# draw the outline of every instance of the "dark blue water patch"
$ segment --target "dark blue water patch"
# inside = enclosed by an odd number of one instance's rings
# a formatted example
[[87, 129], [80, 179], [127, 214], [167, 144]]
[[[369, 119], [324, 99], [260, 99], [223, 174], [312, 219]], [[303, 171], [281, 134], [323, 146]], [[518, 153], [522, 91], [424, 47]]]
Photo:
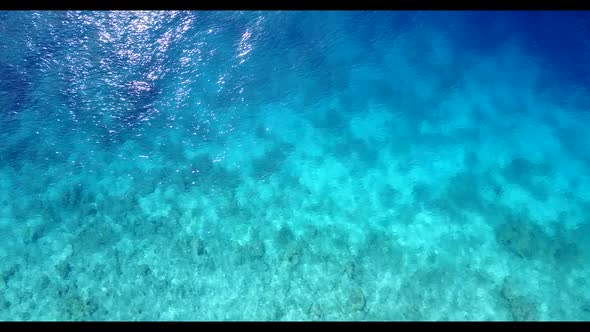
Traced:
[[16, 66], [9, 64], [0, 62], [0, 102], [2, 102], [3, 108], [0, 112], [4, 116], [18, 112], [22, 106], [23, 106], [27, 99], [30, 87], [30, 80]]
[[383, 11], [361, 11], [359, 12], [350, 12], [350, 22], [356, 24], [345, 24], [344, 31], [353, 35], [358, 34], [360, 40], [365, 41], [372, 42], [388, 35], [388, 33], [393, 32], [396, 34], [402, 34], [408, 32], [411, 28], [415, 26], [416, 18], [415, 12]]
[[132, 80], [126, 84], [126, 90], [124, 94], [131, 104], [130, 111], [125, 118], [127, 122], [135, 122], [139, 121], [143, 118], [143, 114], [148, 111], [153, 107], [155, 101], [161, 93], [162, 89], [156, 81], [155, 83], [136, 80]]
[[[115, 84], [108, 84], [107, 81], [113, 78], [109, 72], [101, 70], [95, 70], [88, 75], [82, 75], [76, 72], [65, 72], [57, 82], [62, 86], [60, 96], [68, 107], [76, 114], [79, 119], [90, 119], [98, 113], [119, 116], [124, 122], [121, 127], [131, 127], [142, 119], [142, 114], [150, 109], [161, 92], [162, 88], [157, 81], [153, 82], [145, 79], [151, 68], [147, 65], [145, 69], [134, 69], [132, 73], [126, 73], [121, 76], [115, 77]], [[116, 71], [132, 70], [126, 66], [112, 69]], [[91, 98], [102, 95], [102, 100], [92, 102]]]
[[4, 166], [9, 165], [17, 169], [26, 161], [29, 160], [29, 151], [31, 146], [34, 142], [32, 140], [24, 139], [15, 140], [5, 140], [0, 147], [0, 166]]
[[[559, 81], [566, 81], [574, 85], [588, 85], [590, 81], [590, 46], [588, 37], [590, 33], [590, 15], [586, 12], [556, 11], [532, 11], [496, 12], [479, 11], [461, 15], [460, 21], [464, 21], [466, 29], [462, 29], [460, 42], [463, 47], [474, 50], [484, 54], [492, 54], [507, 42], [517, 41], [525, 53], [539, 57], [550, 68], [555, 78], [547, 84], [554, 84]], [[469, 29], [468, 27], [477, 25], [478, 29]]]
[[546, 62], [553, 67], [555, 73], [564, 80], [577, 84], [588, 85], [590, 81], [590, 45], [589, 41], [590, 31], [590, 15], [586, 12], [549, 12], [542, 11], [527, 13], [521, 17], [521, 26], [524, 33], [523, 43], [527, 50], [542, 55]]

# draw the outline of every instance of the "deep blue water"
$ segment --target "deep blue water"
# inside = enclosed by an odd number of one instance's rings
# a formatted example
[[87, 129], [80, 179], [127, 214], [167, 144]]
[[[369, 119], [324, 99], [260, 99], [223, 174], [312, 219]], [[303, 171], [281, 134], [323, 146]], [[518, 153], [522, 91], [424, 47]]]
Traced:
[[386, 12], [107, 12], [0, 12], [0, 320], [588, 320], [590, 316], [590, 244], [590, 133], [590, 15], [586, 12]]

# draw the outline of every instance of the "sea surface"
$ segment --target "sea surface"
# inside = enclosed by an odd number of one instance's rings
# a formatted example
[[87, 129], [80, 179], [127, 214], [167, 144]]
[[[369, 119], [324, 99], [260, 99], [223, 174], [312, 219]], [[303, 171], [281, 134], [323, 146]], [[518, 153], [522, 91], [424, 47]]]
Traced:
[[590, 14], [586, 12], [491, 12], [217, 11], [167, 12], [145, 11], [5, 11], [0, 13], [0, 320], [429, 320], [590, 320]]

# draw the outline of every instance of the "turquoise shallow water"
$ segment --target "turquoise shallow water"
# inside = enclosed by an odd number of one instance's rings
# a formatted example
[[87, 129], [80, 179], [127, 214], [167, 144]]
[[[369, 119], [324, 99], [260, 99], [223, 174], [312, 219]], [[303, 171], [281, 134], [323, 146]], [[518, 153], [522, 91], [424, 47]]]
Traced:
[[0, 320], [590, 320], [590, 168], [589, 23], [586, 13], [475, 13], [463, 12], [0, 12], [0, 300]]

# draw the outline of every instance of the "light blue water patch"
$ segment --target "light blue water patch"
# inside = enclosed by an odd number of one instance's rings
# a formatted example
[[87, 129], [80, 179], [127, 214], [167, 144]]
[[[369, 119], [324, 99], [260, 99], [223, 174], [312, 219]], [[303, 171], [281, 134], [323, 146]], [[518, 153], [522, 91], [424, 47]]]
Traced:
[[590, 318], [590, 223], [590, 136], [588, 42], [586, 13], [564, 13], [395, 12], [5, 12], [0, 18], [0, 97], [0, 320], [586, 320]]

